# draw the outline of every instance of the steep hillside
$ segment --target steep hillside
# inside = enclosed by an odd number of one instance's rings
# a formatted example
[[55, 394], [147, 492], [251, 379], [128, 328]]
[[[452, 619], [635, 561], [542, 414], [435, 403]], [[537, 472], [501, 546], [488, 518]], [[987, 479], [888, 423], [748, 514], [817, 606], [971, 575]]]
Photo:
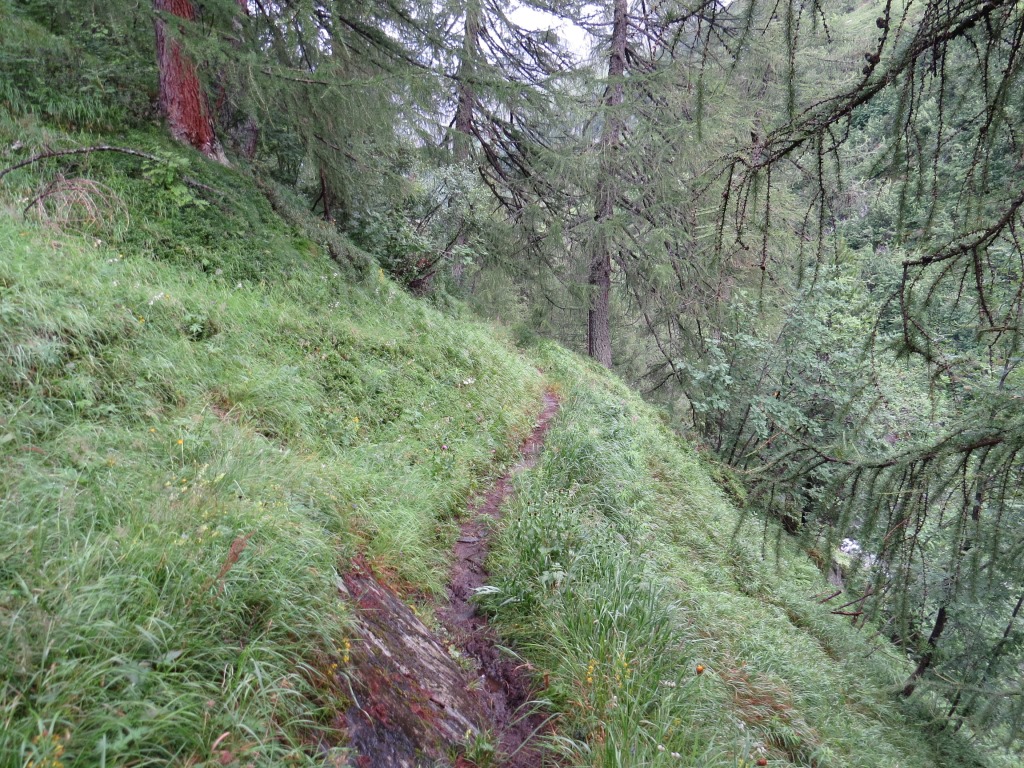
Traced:
[[548, 685], [544, 695], [561, 714], [559, 748], [571, 761], [594, 765], [809, 766], [814, 768], [970, 766], [1000, 762], [935, 726], [930, 702], [899, 702], [896, 694], [912, 666], [874, 628], [856, 629], [836, 609], [854, 612], [796, 541], [752, 511], [742, 512], [712, 478], [700, 457], [666, 428], [660, 414], [598, 366], [545, 343], [535, 352], [552, 379], [562, 383], [562, 407], [539, 466], [523, 476], [504, 522], [493, 559], [493, 586], [483, 599], [503, 634]]
[[[352, 696], [356, 634], [338, 586], [355, 558], [413, 605], [431, 629], [470, 497], [512, 463], [539, 410], [543, 389], [552, 386], [563, 400], [538, 465], [519, 474], [495, 536], [481, 602], [502, 637], [532, 673], [545, 753], [569, 765], [829, 766], [963, 766], [996, 764], [971, 749], [969, 739], [930, 731], [928, 703], [898, 704], [893, 692], [909, 668], [883, 641], [831, 614], [826, 582], [811, 561], [774, 528], [736, 510], [685, 444], [633, 393], [600, 369], [548, 343], [516, 348], [505, 331], [409, 298], [352, 246], [293, 211], [279, 191], [255, 185], [246, 173], [206, 164], [149, 134], [121, 137], [168, 161], [150, 166], [116, 152], [33, 166], [6, 176], [0, 217], [0, 491], [0, 766], [359, 765], [336, 725]], [[482, 730], [451, 746], [451, 764], [502, 764], [506, 759]], [[45, 206], [27, 205], [42, 186], [56, 183]]]
[[[236, 173], [203, 166], [205, 182], [226, 194], [215, 206], [168, 205], [157, 187], [147, 204], [131, 205], [129, 231], [118, 243], [70, 234], [71, 228], [33, 223], [7, 206], [0, 221], [0, 347], [2, 502], [0, 548], [0, 764], [55, 766], [58, 747], [65, 765], [191, 764], [209, 755], [212, 744], [257, 756], [270, 766], [305, 753], [308, 733], [329, 722], [332, 705], [316, 692], [324, 670], [344, 655], [345, 613], [336, 596], [335, 576], [358, 550], [396, 585], [425, 596], [439, 591], [456, 515], [475, 486], [506, 463], [531, 423], [541, 384], [540, 374], [490, 327], [443, 316], [397, 290], [375, 269], [355, 281], [305, 236], [278, 219], [260, 193]], [[149, 184], [130, 167], [103, 169], [129, 202], [133, 184]]]

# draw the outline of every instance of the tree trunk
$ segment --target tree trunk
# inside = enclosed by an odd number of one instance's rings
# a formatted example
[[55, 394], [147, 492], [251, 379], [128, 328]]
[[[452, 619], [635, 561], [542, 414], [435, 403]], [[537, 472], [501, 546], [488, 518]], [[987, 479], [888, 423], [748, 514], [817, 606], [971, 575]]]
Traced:
[[[460, 164], [466, 164], [473, 156], [473, 122], [475, 99], [473, 80], [479, 55], [479, 38], [482, 25], [482, 8], [479, 0], [467, 0], [463, 46], [462, 54], [457, 75], [457, 107], [454, 124], [455, 132], [453, 139], [455, 161]], [[457, 254], [452, 263], [451, 275], [455, 283], [461, 285], [464, 278], [464, 266]], [[455, 243], [457, 247], [464, 246], [468, 240], [464, 232], [460, 232]]]
[[[612, 365], [610, 327], [610, 278], [611, 272], [610, 253], [606, 242], [602, 242], [597, 245], [591, 259], [588, 283], [591, 290], [590, 305], [588, 312], [588, 355], [609, 369]], [[603, 234], [598, 234], [598, 240], [606, 240]]]
[[945, 627], [947, 616], [946, 608], [943, 604], [939, 609], [931, 632], [927, 642], [927, 649], [919, 661], [918, 665], [907, 680], [901, 692], [902, 697], [907, 698], [913, 693], [920, 678], [932, 663], [937, 642]]
[[590, 261], [588, 284], [590, 291], [590, 304], [588, 314], [588, 354], [606, 367], [611, 367], [610, 302], [612, 242], [608, 229], [615, 210], [615, 199], [618, 191], [617, 178], [618, 169], [617, 156], [624, 129], [623, 121], [619, 109], [623, 103], [627, 34], [627, 0], [614, 0], [611, 48], [609, 60], [608, 84], [604, 100], [605, 118], [601, 139], [601, 158], [595, 192], [595, 215], [596, 229]]
[[319, 173], [321, 186], [321, 199], [323, 207], [323, 218], [325, 222], [332, 223], [334, 222], [331, 203], [330, 190], [324, 170], [321, 168]]
[[[260, 136], [260, 126], [255, 116], [247, 113], [239, 125], [234, 128], [232, 137], [236, 148], [246, 159], [252, 161], [258, 148]], [[242, 37], [244, 33], [243, 21], [236, 17], [233, 21], [234, 32], [239, 36], [235, 46], [239, 48], [242, 46]], [[247, 0], [237, 0], [242, 16], [247, 17], [251, 16]]]
[[193, 62], [184, 54], [179, 43], [168, 33], [165, 15], [175, 16], [188, 21], [195, 20], [195, 10], [190, 0], [153, 0], [153, 7], [157, 13], [155, 17], [156, 49], [159, 74], [159, 109], [167, 119], [172, 137], [195, 148], [208, 157], [226, 164], [226, 159], [215, 133], [210, 110]]
[[479, 56], [479, 40], [482, 24], [482, 12], [479, 0], [467, 0], [463, 46], [457, 77], [457, 107], [454, 125], [456, 133], [454, 137], [454, 150], [455, 160], [460, 163], [469, 160], [473, 155], [472, 144], [475, 97], [473, 81]]

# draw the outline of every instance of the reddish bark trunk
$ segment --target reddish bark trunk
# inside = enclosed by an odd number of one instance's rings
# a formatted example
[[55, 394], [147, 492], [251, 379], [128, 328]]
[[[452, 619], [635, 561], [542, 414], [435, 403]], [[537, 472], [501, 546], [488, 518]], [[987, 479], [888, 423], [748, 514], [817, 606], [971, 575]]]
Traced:
[[205, 155], [222, 163], [227, 161], [215, 134], [210, 110], [193, 62], [184, 54], [179, 43], [169, 34], [164, 16], [174, 16], [189, 21], [195, 20], [195, 10], [190, 0], [153, 0], [153, 6], [157, 14], [155, 18], [156, 47], [159, 75], [159, 109], [167, 119], [172, 137], [197, 149]]

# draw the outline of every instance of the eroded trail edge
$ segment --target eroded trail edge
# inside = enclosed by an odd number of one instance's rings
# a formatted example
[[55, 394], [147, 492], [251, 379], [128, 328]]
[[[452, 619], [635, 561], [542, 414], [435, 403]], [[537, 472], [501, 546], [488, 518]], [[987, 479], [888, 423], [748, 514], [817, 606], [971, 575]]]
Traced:
[[[355, 638], [351, 648], [351, 676], [344, 678], [353, 701], [336, 720], [354, 753], [349, 764], [363, 768], [416, 768], [440, 765], [468, 766], [474, 764], [456, 755], [472, 740], [485, 741], [497, 748], [496, 762], [509, 768], [533, 768], [541, 764], [541, 753], [535, 742], [544, 729], [544, 717], [531, 711], [529, 671], [500, 652], [497, 637], [471, 599], [489, 579], [485, 567], [493, 526], [513, 490], [513, 477], [537, 463], [548, 427], [559, 409], [558, 397], [548, 389], [533, 430], [520, 447], [520, 461], [469, 504], [468, 520], [463, 524], [455, 546], [446, 602], [436, 612], [450, 638], [443, 638], [425, 624], [391, 589], [380, 582], [366, 563], [358, 558], [338, 582], [339, 591], [353, 609]], [[473, 671], [457, 660], [459, 655], [476, 665]]]

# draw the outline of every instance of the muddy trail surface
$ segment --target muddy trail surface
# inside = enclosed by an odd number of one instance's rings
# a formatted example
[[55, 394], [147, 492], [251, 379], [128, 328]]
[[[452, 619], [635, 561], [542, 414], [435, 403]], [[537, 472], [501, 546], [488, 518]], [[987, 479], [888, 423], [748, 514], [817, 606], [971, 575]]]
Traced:
[[531, 710], [531, 681], [526, 667], [500, 651], [497, 636], [472, 600], [478, 588], [486, 584], [489, 576], [485, 568], [493, 525], [513, 490], [513, 477], [537, 463], [548, 427], [560, 407], [557, 396], [548, 390], [533, 430], [521, 446], [519, 462], [471, 502], [455, 546], [446, 602], [436, 612], [445, 632], [431, 630], [390, 588], [381, 583], [364, 561], [357, 559], [338, 583], [340, 593], [354, 608], [356, 637], [351, 649], [351, 676], [346, 682], [353, 701], [336, 724], [348, 733], [348, 743], [354, 753], [349, 764], [362, 768], [417, 768], [474, 765], [463, 752], [469, 744], [489, 744], [495, 749], [494, 762], [507, 768], [537, 768], [544, 762], [538, 741], [547, 729], [543, 715]]

